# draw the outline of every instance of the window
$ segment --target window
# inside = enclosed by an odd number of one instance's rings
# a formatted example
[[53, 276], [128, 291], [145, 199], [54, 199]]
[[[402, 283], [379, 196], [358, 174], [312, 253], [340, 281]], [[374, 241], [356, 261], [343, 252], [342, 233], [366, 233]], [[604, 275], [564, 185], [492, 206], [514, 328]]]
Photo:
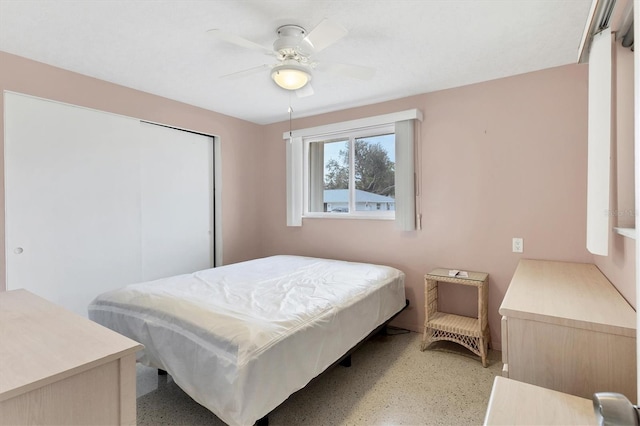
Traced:
[[[414, 151], [420, 147], [415, 144], [416, 130], [422, 120], [422, 113], [416, 109], [284, 132], [283, 137], [286, 141], [286, 216], [287, 226], [303, 226], [302, 218], [327, 217], [390, 219], [395, 218], [396, 228], [403, 231], [419, 230], [420, 213], [417, 209], [416, 181], [421, 180], [416, 175]], [[378, 171], [372, 173], [366, 171], [373, 168]], [[375, 163], [376, 168], [368, 166]]]
[[395, 209], [395, 134], [393, 124], [366, 129], [361, 129], [337, 135], [304, 138], [306, 166], [304, 173], [307, 180], [305, 198], [305, 216], [335, 216], [388, 218], [393, 220]]

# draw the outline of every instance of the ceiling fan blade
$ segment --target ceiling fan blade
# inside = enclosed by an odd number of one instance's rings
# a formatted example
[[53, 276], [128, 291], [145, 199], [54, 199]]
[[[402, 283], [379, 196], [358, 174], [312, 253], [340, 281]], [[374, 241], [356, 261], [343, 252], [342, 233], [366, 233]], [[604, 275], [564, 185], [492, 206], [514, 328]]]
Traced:
[[210, 29], [206, 33], [222, 41], [236, 45], [248, 49], [261, 51], [267, 54], [273, 55], [274, 54], [273, 50], [251, 41], [243, 38], [234, 34], [230, 33], [217, 29]]
[[243, 77], [261, 72], [265, 69], [272, 68], [272, 66], [268, 64], [264, 64], [262, 65], [243, 70], [223, 75], [218, 78], [235, 79]]
[[296, 91], [296, 94], [298, 98], [302, 98], [310, 96], [314, 94], [314, 92], [313, 88], [310, 83], [307, 83], [306, 85]]
[[315, 53], [325, 49], [345, 36], [349, 32], [345, 28], [338, 24], [325, 19], [324, 19], [303, 39], [308, 42], [313, 48]]
[[362, 80], [370, 80], [376, 74], [376, 69], [374, 68], [358, 65], [335, 63], [330, 63], [322, 62], [318, 64], [318, 69], [322, 71], [326, 71], [337, 75], [349, 77]]

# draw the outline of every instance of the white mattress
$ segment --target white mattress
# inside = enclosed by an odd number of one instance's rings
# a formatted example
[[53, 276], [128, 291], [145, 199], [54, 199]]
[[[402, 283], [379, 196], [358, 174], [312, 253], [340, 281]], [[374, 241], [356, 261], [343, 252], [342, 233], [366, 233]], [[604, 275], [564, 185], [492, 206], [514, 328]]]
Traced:
[[372, 331], [405, 306], [404, 273], [391, 267], [294, 256], [275, 256], [129, 286], [100, 295], [89, 305], [89, 318], [145, 345], [145, 349], [138, 354], [138, 361], [168, 371], [179, 386], [194, 399], [230, 425], [250, 425], [268, 413], [332, 364]]

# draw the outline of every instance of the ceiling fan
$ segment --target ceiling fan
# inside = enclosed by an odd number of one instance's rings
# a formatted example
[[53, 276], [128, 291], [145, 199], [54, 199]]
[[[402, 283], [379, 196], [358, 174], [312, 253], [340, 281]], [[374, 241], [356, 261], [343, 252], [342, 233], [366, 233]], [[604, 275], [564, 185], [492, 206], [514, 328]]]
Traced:
[[325, 71], [344, 76], [365, 80], [372, 78], [375, 73], [375, 69], [358, 65], [317, 62], [313, 59], [314, 55], [322, 51], [347, 35], [348, 31], [340, 25], [324, 19], [309, 33], [301, 26], [293, 24], [282, 25], [276, 29], [277, 38], [274, 42], [272, 48], [268, 48], [239, 36], [217, 29], [211, 29], [207, 32], [220, 40], [245, 48], [262, 52], [275, 57], [278, 62], [273, 64], [265, 64], [221, 76], [221, 78], [237, 78], [260, 72], [265, 69], [270, 69], [271, 77], [278, 86], [287, 90], [295, 90], [299, 97], [309, 96], [314, 93], [310, 83], [314, 70]]

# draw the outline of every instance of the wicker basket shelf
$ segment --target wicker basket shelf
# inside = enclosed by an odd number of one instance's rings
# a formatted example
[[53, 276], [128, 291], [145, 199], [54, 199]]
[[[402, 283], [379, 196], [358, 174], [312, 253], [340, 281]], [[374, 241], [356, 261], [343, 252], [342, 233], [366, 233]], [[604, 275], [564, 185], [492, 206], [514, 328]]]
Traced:
[[477, 337], [481, 337], [481, 333], [478, 326], [478, 319], [469, 317], [446, 313], [437, 312], [427, 324], [428, 327], [448, 332], [467, 335]]
[[[490, 334], [488, 322], [488, 274], [479, 272], [469, 272], [467, 277], [450, 277], [447, 269], [436, 269], [425, 276], [425, 311], [426, 315], [421, 350], [425, 351], [431, 343], [440, 340], [446, 340], [458, 343], [480, 356], [483, 366], [487, 367], [487, 356], [490, 339]], [[438, 281], [477, 287], [478, 291], [478, 317], [474, 318], [438, 311]]]

